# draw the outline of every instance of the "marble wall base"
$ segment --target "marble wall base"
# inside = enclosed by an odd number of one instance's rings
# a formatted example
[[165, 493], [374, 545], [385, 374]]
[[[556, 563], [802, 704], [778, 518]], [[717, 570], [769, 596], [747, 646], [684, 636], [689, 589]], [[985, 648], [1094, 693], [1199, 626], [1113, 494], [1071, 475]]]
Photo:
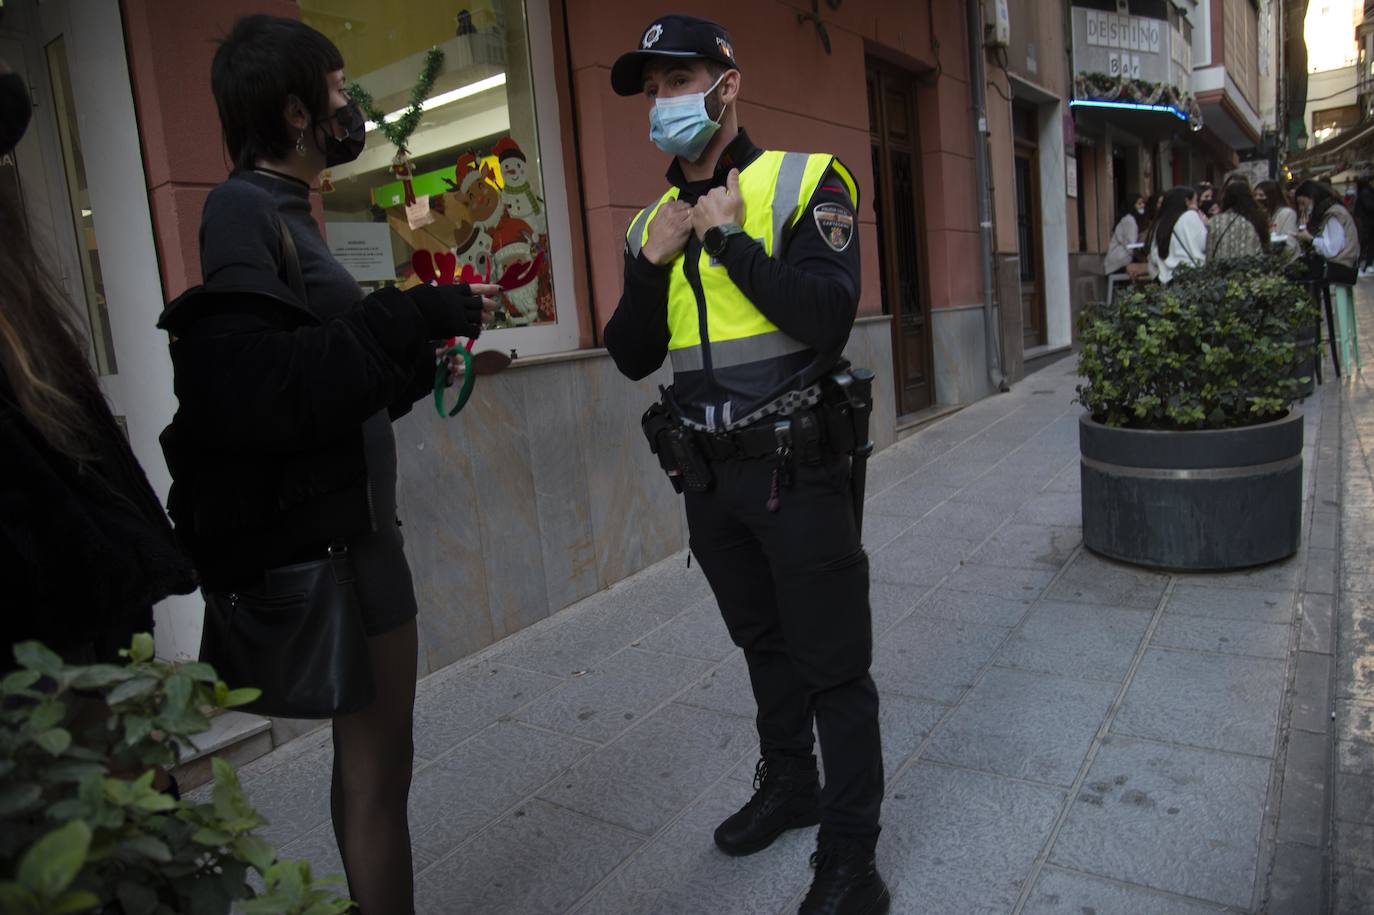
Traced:
[[994, 389], [988, 377], [983, 308], [980, 304], [975, 306], [932, 310], [931, 316], [934, 350], [936, 395], [938, 403], [945, 405], [957, 405], [973, 403], [993, 393]]

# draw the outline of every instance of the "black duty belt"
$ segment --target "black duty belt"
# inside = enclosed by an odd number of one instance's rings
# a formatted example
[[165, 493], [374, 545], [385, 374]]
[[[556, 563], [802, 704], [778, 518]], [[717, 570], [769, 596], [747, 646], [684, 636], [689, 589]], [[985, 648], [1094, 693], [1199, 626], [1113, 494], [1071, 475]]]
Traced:
[[[791, 417], [776, 416], [746, 428], [730, 432], [707, 432], [693, 430], [694, 438], [706, 459], [712, 461], [724, 461], [742, 459], [754, 459], [776, 455], [783, 446], [792, 447], [790, 439], [779, 440], [779, 423], [791, 433]], [[798, 413], [809, 413], [812, 411], [798, 411]], [[818, 431], [822, 428], [818, 423], [816, 427]]]

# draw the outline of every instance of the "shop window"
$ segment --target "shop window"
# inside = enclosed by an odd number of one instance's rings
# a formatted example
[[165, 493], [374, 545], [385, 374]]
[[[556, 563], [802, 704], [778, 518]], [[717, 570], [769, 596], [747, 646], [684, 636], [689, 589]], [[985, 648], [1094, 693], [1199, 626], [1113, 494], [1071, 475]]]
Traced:
[[[504, 294], [502, 310], [479, 342], [479, 348], [516, 349], [522, 356], [576, 348], [577, 313], [571, 292], [563, 300], [555, 295], [555, 269], [567, 269], [566, 230], [550, 233], [552, 222], [566, 224], [566, 205], [557, 199], [551, 218], [546, 179], [558, 182], [562, 156], [542, 157], [527, 5], [519, 0], [432, 0], [420, 4], [397, 0], [298, 0], [303, 21], [327, 35], [342, 51], [348, 80], [366, 89], [378, 114], [399, 115], [408, 106], [432, 46], [443, 50], [443, 63], [425, 101], [423, 116], [408, 143], [409, 162], [397, 163], [397, 150], [370, 120], [365, 151], [357, 161], [326, 173], [321, 184], [326, 236], [332, 250], [366, 289], [390, 283], [406, 287], [428, 280], [431, 271], [528, 281]], [[535, 34], [544, 57], [547, 26], [541, 21]], [[547, 17], [543, 0], [530, 0], [531, 12]]]
[[86, 170], [71, 84], [65, 39], [59, 37], [46, 47], [46, 57], [54, 99], [54, 105], [81, 274], [83, 291], [96, 369], [100, 375], [115, 375], [117, 369]]

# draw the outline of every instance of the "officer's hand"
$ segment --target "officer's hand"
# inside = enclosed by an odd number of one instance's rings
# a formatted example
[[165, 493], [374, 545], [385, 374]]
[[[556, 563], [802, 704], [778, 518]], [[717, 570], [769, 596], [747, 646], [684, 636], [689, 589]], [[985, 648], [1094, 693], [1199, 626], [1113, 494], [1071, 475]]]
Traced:
[[725, 188], [715, 188], [699, 199], [692, 209], [692, 225], [698, 237], [704, 241], [705, 232], [711, 228], [729, 223], [744, 225], [744, 205], [739, 186], [739, 169], [732, 169], [727, 176], [727, 184]]
[[648, 237], [642, 249], [644, 256], [653, 263], [662, 267], [675, 259], [683, 250], [691, 234], [693, 225], [693, 211], [689, 205], [676, 198], [665, 202], [658, 210], [648, 227]]

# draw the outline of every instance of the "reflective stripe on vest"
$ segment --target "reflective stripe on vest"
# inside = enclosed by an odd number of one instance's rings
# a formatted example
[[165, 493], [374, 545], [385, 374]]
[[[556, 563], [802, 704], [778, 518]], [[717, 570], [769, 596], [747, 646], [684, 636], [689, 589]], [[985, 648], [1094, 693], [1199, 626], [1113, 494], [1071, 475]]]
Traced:
[[[727, 399], [722, 409], [738, 398], [733, 411], [742, 416], [746, 404], [775, 392], [749, 388], [774, 380], [799, 353], [810, 352], [807, 346], [783, 333], [759, 311], [735, 285], [725, 269], [702, 250], [698, 264], [707, 317], [702, 322], [695, 294], [684, 272], [685, 256], [680, 254], [671, 265], [668, 300], [669, 350], [675, 374], [704, 371], [707, 360], [700, 335], [704, 323], [709, 343], [710, 363], [715, 381]], [[769, 256], [782, 256], [782, 239], [800, 217], [828, 169], [834, 166], [857, 209], [857, 186], [846, 169], [831, 155], [764, 151], [740, 173], [740, 189], [744, 202], [744, 233], [760, 242]], [[636, 257], [648, 237], [648, 227], [661, 205], [678, 196], [678, 188], [670, 188], [655, 204], [638, 212], [627, 231], [627, 248]], [[778, 363], [778, 372], [769, 372], [767, 363]]]

